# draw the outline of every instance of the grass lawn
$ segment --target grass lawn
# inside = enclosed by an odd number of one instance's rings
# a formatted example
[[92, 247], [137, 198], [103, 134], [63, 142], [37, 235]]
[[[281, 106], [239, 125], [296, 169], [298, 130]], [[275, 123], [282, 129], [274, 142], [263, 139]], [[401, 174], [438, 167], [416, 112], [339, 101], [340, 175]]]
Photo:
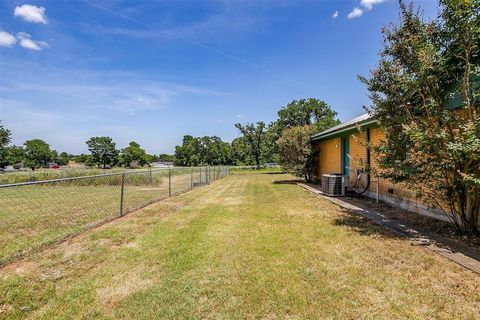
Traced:
[[[101, 177], [91, 181], [75, 180], [66, 183], [26, 186], [0, 189], [0, 244], [0, 265], [21, 254], [30, 252], [52, 242], [62, 239], [69, 235], [78, 233], [105, 220], [118, 217], [120, 213], [120, 175], [111, 177]], [[168, 189], [168, 171], [161, 172], [163, 177], [154, 176], [154, 182], [141, 185], [132, 185], [129, 180], [133, 176], [127, 176], [124, 191], [124, 212], [139, 208], [157, 200], [167, 198], [169, 194]], [[178, 172], [172, 176], [172, 194], [181, 193], [191, 188], [191, 175], [188, 169], [188, 173]], [[194, 180], [200, 179], [195, 175]]]
[[286, 319], [480, 319], [480, 276], [420, 246], [413, 246], [406, 240], [398, 238], [287, 181], [291, 176], [279, 174], [236, 174], [185, 194], [155, 204], [8, 266], [0, 270], [0, 318], [63, 319], [140, 319]]

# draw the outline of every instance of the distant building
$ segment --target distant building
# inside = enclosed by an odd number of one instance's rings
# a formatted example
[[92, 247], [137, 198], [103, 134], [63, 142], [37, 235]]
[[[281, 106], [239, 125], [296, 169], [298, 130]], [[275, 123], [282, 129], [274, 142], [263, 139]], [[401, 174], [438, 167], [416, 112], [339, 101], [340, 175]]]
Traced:
[[163, 168], [173, 167], [174, 166], [173, 162], [163, 161], [157, 161], [159, 162], [154, 162], [150, 164], [152, 167]]

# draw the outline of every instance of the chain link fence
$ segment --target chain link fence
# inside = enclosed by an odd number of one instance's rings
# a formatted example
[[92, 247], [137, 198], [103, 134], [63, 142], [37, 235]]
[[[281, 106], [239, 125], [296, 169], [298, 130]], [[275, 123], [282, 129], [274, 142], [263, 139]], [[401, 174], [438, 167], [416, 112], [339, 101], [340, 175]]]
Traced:
[[106, 174], [7, 184], [0, 184], [0, 265], [3, 265], [19, 257], [103, 223], [152, 203], [212, 182], [229, 174], [229, 168], [224, 166], [218, 167], [203, 167], [152, 169], [139, 171]]

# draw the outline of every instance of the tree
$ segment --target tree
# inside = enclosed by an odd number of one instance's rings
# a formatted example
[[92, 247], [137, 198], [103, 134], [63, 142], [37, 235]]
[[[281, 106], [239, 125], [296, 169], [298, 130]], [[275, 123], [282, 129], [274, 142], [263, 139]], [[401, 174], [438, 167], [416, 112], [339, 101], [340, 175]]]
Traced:
[[175, 157], [174, 155], [164, 154], [159, 154], [158, 159], [158, 161], [167, 162], [173, 162], [175, 161]]
[[6, 148], [6, 161], [9, 165], [13, 165], [22, 163], [25, 159], [25, 150], [20, 146], [15, 146], [15, 145]]
[[100, 167], [106, 168], [107, 165], [113, 166], [117, 161], [118, 152], [115, 144], [110, 137], [91, 137], [86, 143], [90, 152], [92, 156], [91, 163]]
[[58, 164], [63, 166], [68, 165], [68, 163], [70, 159], [70, 155], [66, 152], [61, 152], [59, 156], [58, 157], [57, 162]]
[[239, 129], [245, 140], [245, 142], [249, 149], [249, 154], [254, 158], [256, 166], [260, 165], [260, 161], [262, 156], [262, 145], [265, 141], [266, 134], [265, 127], [265, 123], [260, 121], [255, 124], [251, 123], [247, 123], [245, 126], [239, 123], [235, 124], [235, 128]]
[[56, 150], [52, 150], [51, 153], [51, 157], [50, 162], [57, 164], [59, 164], [59, 155], [57, 151]]
[[232, 163], [231, 156], [231, 147], [229, 143], [223, 141], [218, 137], [214, 136], [194, 137], [188, 135], [183, 138], [182, 146], [175, 146], [174, 164], [178, 166], [193, 166], [205, 164], [208, 165], [226, 165]]
[[175, 147], [175, 160], [174, 164], [177, 166], [196, 166], [202, 163], [200, 147], [200, 142], [198, 138], [195, 138], [189, 135], [185, 135], [183, 138], [182, 145]]
[[231, 144], [232, 160], [232, 164], [242, 166], [247, 165], [254, 165], [254, 159], [252, 158], [248, 144], [247, 145], [246, 140], [243, 136], [237, 138], [233, 140]]
[[310, 143], [310, 136], [315, 133], [316, 129], [313, 125], [306, 125], [304, 126], [294, 126], [284, 130], [278, 142], [280, 157], [280, 162], [284, 170], [292, 173], [297, 176], [302, 177], [307, 181], [311, 180], [313, 176], [314, 156], [314, 151]]
[[229, 143], [223, 142], [220, 138], [215, 136], [210, 137], [206, 136], [201, 138], [200, 139], [200, 148], [202, 156], [202, 162], [209, 165], [231, 164], [231, 147]]
[[324, 101], [314, 98], [307, 99], [294, 100], [283, 107], [282, 107], [278, 113], [278, 119], [276, 122], [279, 137], [284, 129], [296, 126], [300, 126], [313, 125], [317, 131], [323, 131], [340, 123], [338, 119], [336, 119], [337, 113]]
[[40, 139], [34, 139], [25, 141], [24, 145], [25, 155], [25, 165], [33, 170], [37, 169], [35, 168], [47, 167], [49, 162], [52, 160], [53, 155], [49, 145], [44, 141]]
[[75, 162], [82, 163], [86, 163], [84, 164], [91, 163], [91, 162], [90, 158], [92, 157], [91, 155], [87, 155], [82, 153], [82, 154], [74, 156], [72, 158]]
[[278, 111], [278, 119], [269, 125], [265, 145], [265, 152], [272, 162], [278, 162], [278, 153], [279, 153], [277, 141], [281, 136], [284, 130], [292, 127], [312, 125], [317, 132], [320, 132], [339, 124], [340, 120], [336, 119], [337, 113], [324, 101], [314, 98], [309, 98], [307, 99], [293, 100]]
[[[480, 233], [480, 115], [479, 111], [480, 48], [480, 0], [463, 1], [441, 0], [441, 13], [434, 21], [424, 22], [421, 12], [400, 2], [401, 22], [384, 29], [384, 47], [377, 65], [368, 78], [359, 77], [367, 86], [373, 104], [370, 109], [385, 129], [386, 139], [375, 150], [379, 155], [380, 175], [397, 183], [402, 183], [414, 190], [429, 204], [440, 209], [464, 232]], [[454, 112], [444, 109], [453, 98], [459, 98], [461, 109]]]
[[276, 131], [276, 124], [277, 123], [273, 122], [268, 125], [265, 135], [264, 143], [262, 143], [262, 148], [261, 152], [263, 158], [266, 163], [279, 163], [279, 158], [278, 147], [277, 142], [281, 135], [281, 130], [280, 133]]
[[157, 155], [147, 154], [147, 164], [149, 164], [150, 166], [151, 163], [159, 161], [159, 157]]
[[2, 125], [0, 123], [0, 167], [6, 166], [7, 162], [7, 151], [6, 149], [11, 140], [11, 132]]
[[135, 161], [138, 165], [142, 166], [146, 165], [148, 162], [149, 158], [144, 149], [141, 148], [139, 144], [133, 141], [131, 142], [130, 142], [128, 147], [124, 148], [121, 152], [120, 157], [120, 163], [127, 167], [134, 165]]

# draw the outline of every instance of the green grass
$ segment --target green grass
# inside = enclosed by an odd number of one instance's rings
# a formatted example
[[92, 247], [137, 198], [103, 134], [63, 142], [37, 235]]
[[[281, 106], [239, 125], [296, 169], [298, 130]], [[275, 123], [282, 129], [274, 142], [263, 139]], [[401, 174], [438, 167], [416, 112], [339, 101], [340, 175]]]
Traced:
[[[0, 264], [10, 261], [16, 257], [42, 247], [70, 235], [78, 233], [106, 220], [120, 216], [120, 192], [121, 176], [95, 178], [94, 180], [76, 180], [58, 184], [36, 185], [0, 189], [0, 247]], [[152, 202], [168, 197], [168, 170], [166, 176], [164, 172], [153, 175], [152, 181], [147, 174], [140, 178], [135, 175], [127, 175], [125, 180], [124, 197], [124, 213], [144, 206]], [[191, 174], [184, 171], [178, 170], [172, 173], [172, 195], [191, 189]], [[199, 180], [196, 175], [194, 179]]]
[[275, 174], [240, 174], [221, 179], [211, 185], [153, 205], [32, 256], [0, 270], [0, 318], [65, 319], [258, 319], [478, 319], [480, 315], [480, 277], [442, 257], [394, 236], [358, 217], [288, 182], [291, 176]]
[[83, 169], [63, 168], [61, 169], [36, 169], [35, 171], [27, 170], [8, 172], [0, 174], [0, 184], [7, 184], [23, 182], [44, 180], [65, 178], [72, 177], [88, 176], [95, 175], [128, 172], [136, 172], [149, 170], [149, 168], [137, 169], [114, 168], [110, 169], [82, 168]]
[[[190, 172], [191, 168], [179, 167], [169, 169], [167, 168], [147, 168], [129, 169], [118, 167], [110, 169], [98, 169], [94, 168], [74, 169], [65, 168], [63, 169], [38, 169], [34, 171], [29, 170], [4, 173], [0, 174], [0, 185], [7, 184], [27, 182], [65, 178], [89, 176], [107, 174], [114, 174], [127, 173], [131, 180], [137, 180], [142, 181], [149, 178], [150, 171], [154, 178], [161, 177], [168, 177], [169, 170], [176, 174], [182, 174], [186, 172]], [[214, 173], [219, 174], [224, 167], [218, 166], [210, 166], [208, 170], [213, 179]], [[196, 176], [201, 170], [203, 176], [205, 173], [205, 167], [197, 167], [193, 169]]]

